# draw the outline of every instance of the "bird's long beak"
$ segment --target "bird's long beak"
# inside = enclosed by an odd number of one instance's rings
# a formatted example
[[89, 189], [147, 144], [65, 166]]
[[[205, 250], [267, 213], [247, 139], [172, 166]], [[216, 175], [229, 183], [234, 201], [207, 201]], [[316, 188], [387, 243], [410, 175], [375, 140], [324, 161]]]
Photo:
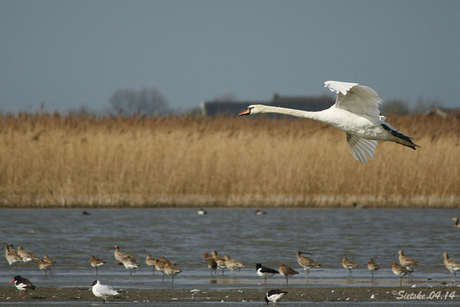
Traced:
[[10, 284], [16, 280], [14, 279], [10, 281], [9, 284]]
[[246, 109], [246, 110], [240, 113], [239, 116], [248, 115], [251, 113], [250, 109]]

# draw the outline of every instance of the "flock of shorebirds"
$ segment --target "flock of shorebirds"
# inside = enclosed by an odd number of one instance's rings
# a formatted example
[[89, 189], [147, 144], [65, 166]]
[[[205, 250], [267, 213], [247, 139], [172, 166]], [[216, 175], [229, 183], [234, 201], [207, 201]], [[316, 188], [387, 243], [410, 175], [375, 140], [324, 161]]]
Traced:
[[[5, 257], [10, 265], [15, 265], [19, 262], [30, 262], [38, 259], [38, 268], [44, 271], [45, 277], [55, 263], [54, 259], [46, 255], [41, 260], [31, 252], [24, 249], [19, 245], [15, 251], [13, 244], [8, 244], [4, 247], [5, 251]], [[238, 277], [241, 269], [246, 267], [244, 263], [231, 258], [227, 255], [223, 256], [218, 255], [217, 251], [213, 250], [209, 255], [206, 251], [202, 256], [207, 263], [212, 275], [216, 275], [220, 269], [224, 275], [224, 269], [229, 269], [234, 277], [234, 270], [238, 269]], [[154, 275], [155, 270], [163, 273], [162, 280], [164, 282], [164, 274], [168, 275], [172, 277], [172, 287], [174, 284], [174, 277], [182, 272], [171, 261], [164, 257], [156, 259], [147, 254], [145, 262], [148, 266], [152, 266]], [[416, 266], [423, 265], [423, 263], [404, 255], [403, 250], [398, 251], [400, 265], [394, 262], [392, 266], [392, 272], [396, 275], [400, 277], [400, 287], [402, 284], [402, 278], [411, 274]], [[286, 286], [289, 281], [289, 277], [299, 274], [296, 270], [284, 264], [280, 264], [277, 270], [266, 267], [259, 263], [256, 263], [256, 274], [263, 278], [266, 284], [267, 279], [278, 273], [286, 278]], [[131, 275], [135, 274], [135, 270], [141, 265], [135, 260], [136, 256], [132, 254], [121, 252], [119, 246], [115, 246], [108, 249], [115, 249], [114, 256], [118, 264], [122, 265], [129, 270]], [[298, 264], [304, 268], [306, 281], [309, 281], [309, 270], [313, 268], [321, 267], [321, 264], [304, 255], [309, 253], [298, 251], [297, 256]], [[105, 301], [108, 296], [119, 294], [114, 290], [109, 286], [103, 285], [97, 280], [91, 284], [93, 292], [97, 297], [102, 297]], [[443, 254], [445, 267], [451, 272], [451, 282], [455, 284], [456, 272], [460, 270], [460, 264], [457, 260], [450, 259], [448, 253]], [[15, 285], [20, 292], [19, 297], [21, 297], [22, 291], [26, 291], [25, 298], [27, 295], [27, 290], [34, 290], [35, 288], [30, 281], [18, 275], [9, 283], [15, 283]], [[268, 301], [278, 302], [287, 292], [276, 289], [266, 294], [265, 300]], [[352, 278], [352, 270], [359, 266], [345, 257], [342, 260], [342, 266], [348, 270], [348, 276]], [[97, 276], [99, 267], [107, 263], [107, 262], [101, 259], [91, 256], [90, 261], [90, 265], [95, 268]], [[374, 272], [380, 269], [380, 266], [370, 258], [367, 265], [374, 279]], [[455, 227], [460, 227], [459, 218], [452, 218]], [[198, 214], [206, 214], [206, 211], [198, 211]], [[264, 212], [258, 210], [256, 214], [264, 214]]]
[[[32, 252], [25, 250], [20, 246], [18, 246], [18, 251], [15, 251], [12, 244], [8, 244], [5, 248], [5, 256], [10, 266], [19, 262], [29, 262], [35, 260], [39, 260], [38, 268], [45, 271], [45, 276], [55, 261], [51, 258], [45, 255], [44, 259], [39, 259]], [[242, 262], [231, 258], [227, 255], [223, 256], [218, 255], [217, 251], [213, 250], [210, 255], [206, 252], [201, 256], [208, 263], [208, 267], [211, 271], [211, 275], [216, 274], [220, 269], [224, 275], [224, 269], [229, 269], [234, 277], [234, 270], [238, 269], [238, 276], [241, 269], [247, 267]], [[165, 274], [172, 277], [172, 285], [174, 285], [174, 276], [182, 272], [172, 262], [164, 257], [156, 259], [147, 254], [146, 260], [146, 264], [153, 267], [153, 275], [155, 270], [163, 273], [162, 282]], [[403, 250], [398, 251], [400, 265], [394, 262], [392, 266], [392, 272], [396, 275], [400, 277], [400, 287], [402, 284], [402, 278], [410, 275], [415, 267], [424, 263], [403, 255]], [[266, 267], [259, 263], [256, 263], [256, 274], [263, 278], [266, 284], [267, 279], [278, 273], [286, 278], [286, 286], [289, 281], [289, 277], [299, 274], [296, 270], [284, 264], [280, 264], [278, 270]], [[135, 260], [136, 256], [132, 254], [121, 252], [119, 246], [115, 246], [109, 249], [115, 249], [114, 256], [118, 264], [124, 265], [133, 275], [140, 264]], [[313, 268], [321, 267], [321, 264], [304, 255], [308, 253], [297, 251], [297, 260], [299, 265], [303, 267], [305, 271], [305, 278], [309, 280], [309, 270]], [[98, 279], [91, 284], [93, 292], [97, 297], [102, 297], [105, 301], [108, 296], [119, 294], [109, 286], [101, 285]], [[455, 283], [456, 271], [460, 271], [460, 263], [449, 258], [448, 253], [443, 253], [445, 267], [451, 272], [452, 282]], [[19, 298], [21, 297], [22, 291], [26, 291], [27, 297], [27, 290], [35, 288], [30, 281], [20, 276], [16, 276], [10, 283], [15, 282], [16, 287], [20, 290]], [[348, 276], [352, 278], [352, 270], [359, 266], [345, 257], [342, 260], [342, 266], [349, 271]], [[91, 255], [90, 261], [90, 265], [96, 269], [96, 276], [98, 273], [98, 267], [108, 263]], [[371, 259], [370, 259], [367, 265], [374, 279], [374, 272], [380, 269], [379, 265]], [[276, 289], [272, 294], [272, 299], [281, 299], [287, 292]], [[265, 300], [275, 301], [270, 299], [271, 296], [267, 294]]]

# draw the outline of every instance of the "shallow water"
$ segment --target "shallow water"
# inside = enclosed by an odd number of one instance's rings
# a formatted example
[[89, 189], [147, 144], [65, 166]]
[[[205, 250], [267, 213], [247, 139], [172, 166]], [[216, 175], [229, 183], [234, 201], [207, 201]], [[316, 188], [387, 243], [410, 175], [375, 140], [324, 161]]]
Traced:
[[[444, 267], [441, 255], [447, 251], [452, 259], [460, 260], [460, 252], [457, 245], [460, 228], [454, 228], [451, 218], [460, 212], [449, 209], [265, 209], [267, 215], [256, 215], [254, 209], [207, 209], [208, 215], [198, 215], [196, 209], [86, 209], [91, 215], [83, 215], [83, 209], [0, 209], [0, 242], [20, 245], [42, 259], [44, 253], [58, 261], [47, 278], [38, 268], [36, 261], [31, 264], [20, 264], [10, 267], [3, 256], [0, 262], [0, 278], [7, 284], [16, 274], [28, 278], [37, 286], [68, 287], [73, 286], [88, 287], [96, 278], [117, 288], [171, 288], [171, 278], [167, 275], [162, 283], [161, 274], [145, 264], [145, 259], [148, 254], [155, 258], [168, 257], [182, 272], [173, 280], [175, 288], [282, 288], [312, 286], [316, 287], [383, 286], [399, 286], [399, 279], [391, 271], [392, 262], [398, 262], [397, 252], [402, 248], [407, 256], [417, 259], [425, 264], [416, 268], [409, 282], [404, 278], [405, 285], [435, 285], [450, 281], [450, 272]], [[209, 252], [214, 249], [221, 255], [228, 255], [245, 263], [246, 267], [233, 277], [227, 269], [224, 276], [211, 276], [206, 262], [200, 257], [205, 251]], [[282, 262], [301, 273], [290, 278], [288, 287], [283, 276], [276, 275], [263, 284], [263, 279], [256, 275], [255, 268], [257, 262], [276, 269]], [[106, 250], [118, 244], [123, 251], [135, 254], [141, 265], [133, 277], [123, 266], [116, 265], [112, 250]], [[307, 286], [303, 269], [297, 264], [296, 255], [297, 250], [312, 253], [310, 257], [322, 264], [321, 268], [311, 269], [309, 282]], [[341, 261], [344, 256], [361, 266], [353, 271], [353, 277], [348, 279], [348, 271], [341, 266]], [[91, 255], [107, 260], [107, 264], [99, 268], [99, 276], [95, 276], [95, 269], [88, 264]], [[366, 264], [370, 257], [382, 267], [376, 273], [373, 282]]]

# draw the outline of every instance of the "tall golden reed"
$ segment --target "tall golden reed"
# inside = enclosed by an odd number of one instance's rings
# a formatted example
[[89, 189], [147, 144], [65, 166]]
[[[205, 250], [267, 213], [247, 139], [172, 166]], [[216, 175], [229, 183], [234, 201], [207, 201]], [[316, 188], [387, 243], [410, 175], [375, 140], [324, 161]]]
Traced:
[[20, 114], [0, 117], [0, 205], [8, 207], [31, 206], [298, 206], [351, 206], [355, 201], [359, 205], [387, 207], [402, 206], [437, 206], [452, 207], [460, 205], [460, 119], [453, 116], [445, 118], [416, 116], [406, 117], [391, 117], [386, 121], [413, 138], [422, 147], [416, 151], [393, 143], [378, 143], [374, 161], [362, 165], [354, 159], [347, 148], [344, 133], [326, 125], [311, 121], [286, 118], [282, 119], [225, 117], [108, 117], [104, 118], [49, 115]]

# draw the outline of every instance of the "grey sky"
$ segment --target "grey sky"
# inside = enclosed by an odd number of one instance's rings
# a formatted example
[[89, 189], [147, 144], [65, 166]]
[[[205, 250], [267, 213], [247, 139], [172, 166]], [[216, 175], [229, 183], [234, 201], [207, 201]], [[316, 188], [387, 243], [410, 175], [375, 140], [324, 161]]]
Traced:
[[61, 112], [79, 108], [83, 103], [93, 110], [100, 110], [109, 106], [108, 99], [117, 89], [140, 89], [144, 87], [156, 87], [168, 99], [171, 108], [191, 109], [203, 101], [231, 93], [241, 100], [268, 100], [276, 92], [282, 95], [321, 95], [329, 92], [324, 86], [324, 81], [333, 80], [357, 82], [374, 88], [384, 100], [396, 98], [407, 100], [413, 105], [418, 99], [442, 101], [444, 106], [460, 107], [457, 96], [460, 73], [460, 1], [274, 1], [268, 0], [196, 1], [192, 0], [138, 1], [47, 1], [0, 0], [0, 109], [4, 112], [37, 111], [42, 101], [48, 110]]

